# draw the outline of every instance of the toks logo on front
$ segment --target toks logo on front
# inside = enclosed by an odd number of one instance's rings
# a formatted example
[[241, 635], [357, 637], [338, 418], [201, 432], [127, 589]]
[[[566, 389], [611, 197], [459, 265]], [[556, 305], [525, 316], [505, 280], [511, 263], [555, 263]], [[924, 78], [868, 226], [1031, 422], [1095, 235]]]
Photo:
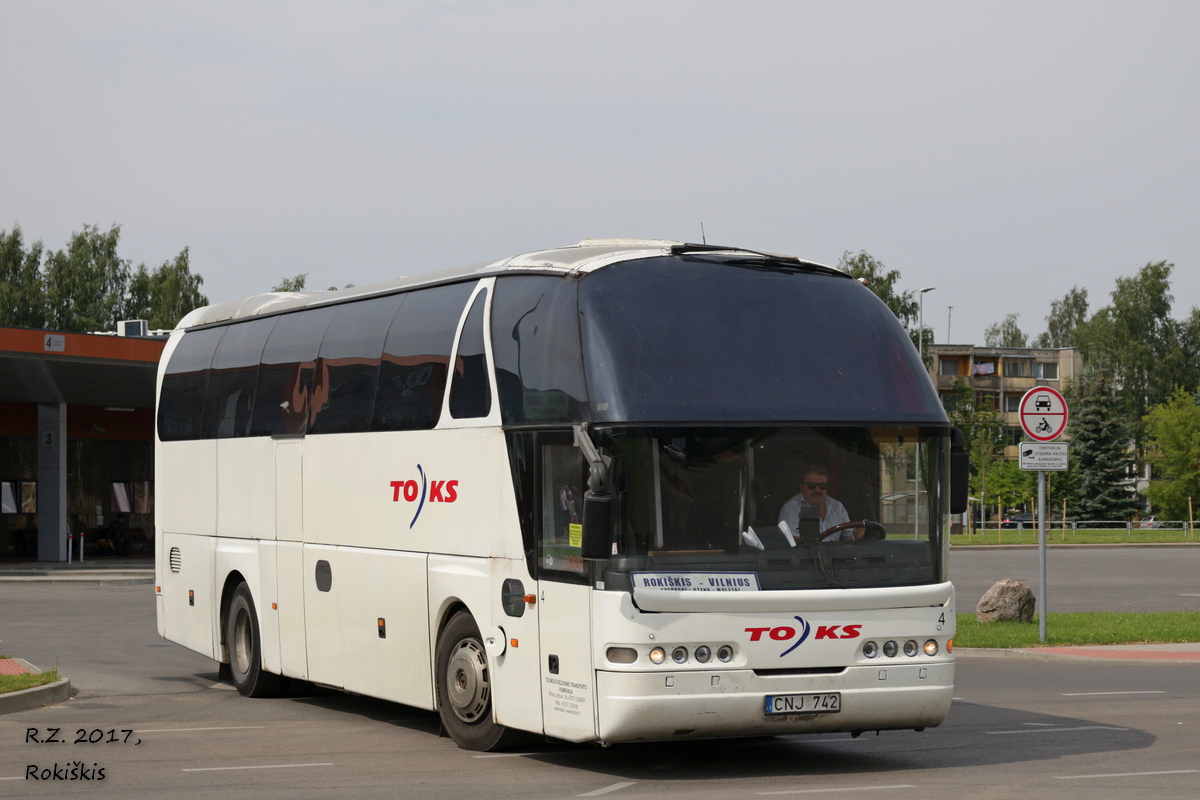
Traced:
[[429, 480], [421, 465], [417, 464], [420, 480], [390, 481], [393, 502], [403, 501], [410, 503], [417, 502], [417, 508], [408, 528], [412, 529], [420, 515], [426, 502], [454, 503], [458, 498], [457, 489], [459, 480], [442, 481], [438, 480]]
[[[799, 628], [788, 625], [769, 627], [746, 628], [745, 632], [749, 633], [751, 643], [763, 640], [764, 633], [771, 640], [783, 643], [795, 641], [780, 654], [781, 658], [789, 654], [807, 640], [811, 632], [811, 625], [800, 616], [793, 617], [799, 624]], [[852, 639], [860, 637], [861, 623], [850, 625], [818, 625], [814, 639]]]

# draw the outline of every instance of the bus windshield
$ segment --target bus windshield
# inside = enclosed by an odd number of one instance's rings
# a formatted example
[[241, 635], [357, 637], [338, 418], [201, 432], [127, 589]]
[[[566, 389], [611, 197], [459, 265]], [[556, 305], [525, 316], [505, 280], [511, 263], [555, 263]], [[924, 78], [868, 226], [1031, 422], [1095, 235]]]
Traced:
[[[621, 427], [598, 429], [596, 443], [613, 456], [612, 471], [619, 503], [614, 554], [596, 575], [609, 589], [636, 588], [640, 579], [699, 575], [702, 581], [734, 573], [748, 577], [742, 588], [764, 590], [886, 587], [935, 583], [946, 580], [943, 551], [944, 499], [939, 489], [947, 442], [946, 428], [905, 426], [775, 427]], [[577, 449], [565, 444], [548, 448], [542, 470], [548, 482], [540, 552], [543, 568], [584, 570], [585, 562], [571, 557], [570, 532], [586, 487]], [[686, 578], [685, 588], [705, 588]]]
[[712, 255], [642, 259], [605, 267], [580, 282], [579, 295], [583, 351], [593, 422], [656, 422], [771, 421], [947, 424], [944, 411], [905, 330], [887, 307], [863, 284], [838, 273], [775, 266], [750, 258], [718, 258]]

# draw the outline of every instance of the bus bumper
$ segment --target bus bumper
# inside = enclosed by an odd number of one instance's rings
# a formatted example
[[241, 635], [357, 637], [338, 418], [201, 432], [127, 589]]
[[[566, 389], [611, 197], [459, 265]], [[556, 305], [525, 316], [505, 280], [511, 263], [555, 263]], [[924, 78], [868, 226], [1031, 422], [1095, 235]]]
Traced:
[[[599, 740], [606, 743], [679, 739], [918, 728], [938, 726], [949, 712], [953, 690], [953, 661], [849, 667], [836, 675], [757, 675], [751, 670], [636, 672], [597, 672]], [[764, 711], [764, 699], [770, 695], [837, 692], [841, 694], [840, 712], [768, 717]]]

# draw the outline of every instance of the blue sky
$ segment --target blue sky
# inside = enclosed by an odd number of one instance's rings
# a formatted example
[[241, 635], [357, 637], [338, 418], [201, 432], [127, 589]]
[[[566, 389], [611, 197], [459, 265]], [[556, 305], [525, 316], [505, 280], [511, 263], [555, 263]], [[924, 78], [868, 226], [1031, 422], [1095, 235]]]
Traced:
[[703, 221], [708, 241], [785, 252], [829, 263], [862, 248], [902, 274], [903, 288], [939, 287], [926, 296], [925, 320], [945, 342], [948, 306], [953, 306], [952, 341], [979, 342], [987, 325], [1015, 312], [1028, 334], [1041, 332], [1050, 302], [1077, 284], [1088, 288], [1094, 309], [1106, 301], [1116, 279], [1153, 260], [1173, 260], [1176, 315], [1200, 303], [1199, 147], [1200, 5], [1180, 2], [1114, 3], [736, 2], [201, 2], [186, 4], [6, 0], [1, 35], [0, 224], [57, 248], [84, 223], [122, 226], [122, 255], [154, 267], [188, 245], [210, 301], [223, 301], [267, 290], [282, 277], [307, 271], [311, 288], [374, 281], [600, 237], [639, 236], [698, 241]]

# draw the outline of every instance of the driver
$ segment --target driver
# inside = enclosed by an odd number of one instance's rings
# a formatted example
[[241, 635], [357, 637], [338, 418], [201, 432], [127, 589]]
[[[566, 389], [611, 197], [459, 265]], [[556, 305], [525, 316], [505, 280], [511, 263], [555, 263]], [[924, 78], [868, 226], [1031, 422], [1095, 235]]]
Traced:
[[851, 521], [845, 507], [838, 501], [828, 496], [829, 479], [827, 468], [818, 464], [812, 464], [806, 469], [800, 484], [800, 492], [785, 503], [781, 509], [778, 521], [786, 524], [791, 535], [795, 538], [799, 523], [800, 509], [810, 507], [818, 510], [820, 519], [819, 529], [822, 534], [822, 541], [852, 540], [862, 540], [865, 535], [865, 529], [860, 527], [843, 529], [824, 537], [825, 531], [837, 525]]

